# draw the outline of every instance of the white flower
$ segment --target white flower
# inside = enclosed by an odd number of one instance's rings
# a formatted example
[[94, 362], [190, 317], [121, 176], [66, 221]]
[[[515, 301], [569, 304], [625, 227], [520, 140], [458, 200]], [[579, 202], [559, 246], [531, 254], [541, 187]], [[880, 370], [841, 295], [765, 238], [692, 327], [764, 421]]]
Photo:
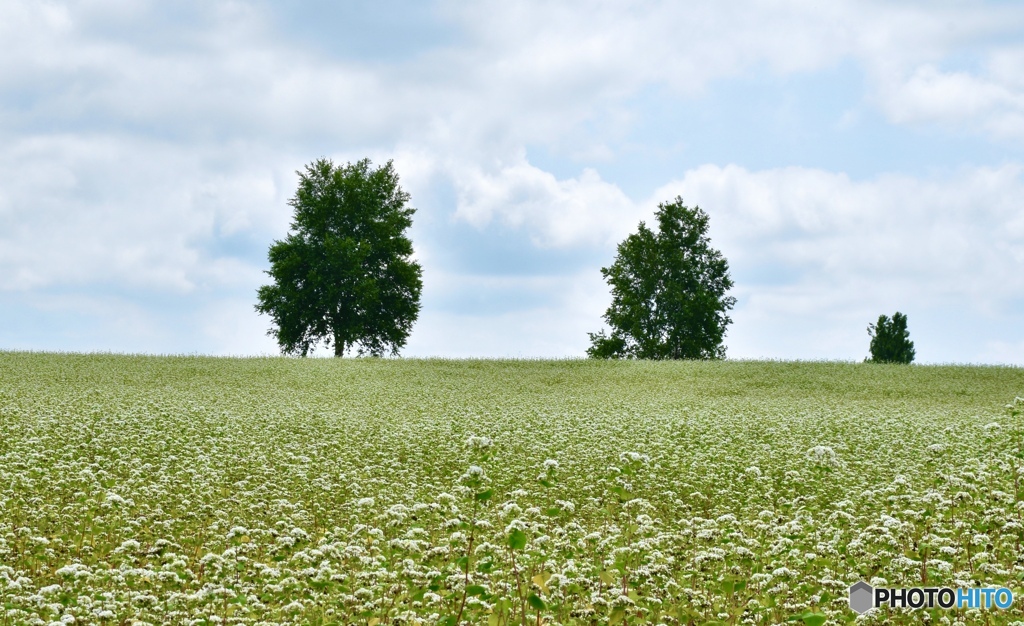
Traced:
[[491, 447], [493, 443], [492, 439], [488, 437], [476, 436], [469, 436], [467, 443], [471, 448], [479, 450], [485, 450]]
[[303, 604], [300, 601], [296, 600], [283, 607], [283, 611], [287, 613], [301, 613], [305, 608]]
[[823, 467], [839, 467], [841, 463], [832, 447], [819, 445], [813, 447], [807, 451], [807, 455], [810, 460], [816, 464]]

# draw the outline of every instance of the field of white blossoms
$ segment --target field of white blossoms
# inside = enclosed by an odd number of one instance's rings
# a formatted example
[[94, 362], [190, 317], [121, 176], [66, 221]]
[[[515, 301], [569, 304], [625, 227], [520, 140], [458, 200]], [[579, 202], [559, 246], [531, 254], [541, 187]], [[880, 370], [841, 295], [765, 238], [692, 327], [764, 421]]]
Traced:
[[848, 608], [847, 586], [861, 580], [892, 586], [998, 586], [1024, 592], [1022, 449], [1024, 368], [887, 366], [854, 363], [322, 360], [36, 354], [0, 352], [0, 624], [292, 624], [430, 625], [647, 624], [1024, 624], [1024, 597], [1007, 610], [876, 610], [860, 618]]

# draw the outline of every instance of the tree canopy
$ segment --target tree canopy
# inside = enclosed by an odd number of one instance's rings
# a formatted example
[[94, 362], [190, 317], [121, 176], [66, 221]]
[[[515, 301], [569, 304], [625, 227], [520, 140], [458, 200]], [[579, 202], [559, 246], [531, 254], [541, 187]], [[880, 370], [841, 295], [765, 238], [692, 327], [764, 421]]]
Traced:
[[614, 264], [600, 271], [612, 290], [612, 303], [602, 317], [611, 328], [610, 336], [603, 330], [589, 334], [592, 345], [586, 352], [593, 358], [695, 359], [723, 358], [726, 354], [723, 343], [726, 327], [733, 321], [727, 314], [737, 300], [725, 294], [733, 285], [724, 256], [710, 245], [708, 234], [709, 216], [700, 207], [688, 208], [678, 196], [674, 201], [660, 204], [656, 213], [658, 232], [652, 232], [642, 221], [637, 231], [619, 244]]
[[382, 355], [387, 352], [395, 354], [403, 347], [420, 310], [422, 267], [411, 258], [413, 247], [405, 232], [411, 225], [415, 209], [407, 206], [410, 196], [400, 186], [392, 161], [373, 169], [368, 158], [339, 167], [323, 157], [297, 172], [300, 184], [289, 204], [295, 211], [289, 234], [270, 246], [268, 256], [272, 267], [266, 272], [274, 282], [259, 288], [256, 310], [270, 316], [275, 326], [267, 333], [275, 337], [283, 353], [306, 356], [321, 340], [339, 357], [354, 348], [359, 354]]
[[868, 324], [868, 333], [871, 337], [869, 361], [879, 363], [895, 363], [908, 364], [914, 361], [915, 355], [914, 343], [909, 339], [909, 332], [907, 328], [907, 317], [898, 311], [890, 318], [885, 315], [880, 315], [876, 324]]

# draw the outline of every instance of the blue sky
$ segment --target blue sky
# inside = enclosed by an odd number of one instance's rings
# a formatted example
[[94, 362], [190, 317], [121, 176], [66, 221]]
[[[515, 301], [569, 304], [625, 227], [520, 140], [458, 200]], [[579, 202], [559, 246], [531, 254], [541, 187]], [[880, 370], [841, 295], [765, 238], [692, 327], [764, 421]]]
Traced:
[[867, 324], [883, 313], [905, 312], [920, 362], [1024, 363], [1024, 5], [1007, 2], [515, 2], [163, 2], [136, 0], [58, 2], [8, 0], [0, 5], [0, 349], [274, 355], [268, 320], [252, 311], [270, 243], [286, 234], [297, 169], [316, 158], [393, 160], [417, 211], [411, 235], [424, 272], [423, 309], [403, 355], [463, 357], [581, 357], [610, 297], [599, 271], [613, 260], [616, 243], [677, 194], [711, 214], [711, 240], [729, 259], [738, 300], [726, 339], [730, 358], [861, 360], [868, 352]]

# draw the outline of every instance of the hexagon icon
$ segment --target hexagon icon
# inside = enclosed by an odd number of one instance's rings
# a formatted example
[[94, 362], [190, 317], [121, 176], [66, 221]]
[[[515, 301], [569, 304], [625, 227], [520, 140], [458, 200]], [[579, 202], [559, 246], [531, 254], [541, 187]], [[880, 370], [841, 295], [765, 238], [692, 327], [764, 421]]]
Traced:
[[851, 609], [859, 614], [864, 614], [873, 607], [873, 586], [861, 580], [849, 588], [849, 604]]

